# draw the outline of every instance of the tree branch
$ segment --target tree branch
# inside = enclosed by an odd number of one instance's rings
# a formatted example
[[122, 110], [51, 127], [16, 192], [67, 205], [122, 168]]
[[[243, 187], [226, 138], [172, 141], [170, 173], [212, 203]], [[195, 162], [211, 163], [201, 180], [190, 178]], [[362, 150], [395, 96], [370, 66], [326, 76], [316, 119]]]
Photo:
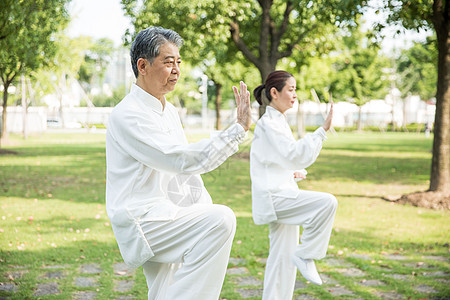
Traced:
[[239, 50], [243, 53], [246, 58], [250, 60], [254, 65], [258, 67], [260, 63], [258, 59], [248, 48], [244, 42], [240, 37], [239, 24], [235, 22], [231, 22], [233, 23], [230, 23], [230, 30], [232, 38], [235, 44]]
[[275, 58], [279, 55], [278, 50], [282, 36], [286, 31], [288, 27], [289, 23], [289, 16], [293, 9], [293, 4], [291, 0], [287, 1], [285, 10], [283, 16], [283, 20], [279, 28], [275, 28], [275, 24], [272, 24], [271, 29], [271, 58]]
[[272, 20], [270, 14], [270, 10], [273, 3], [272, 0], [261, 0], [259, 2], [262, 8], [262, 15], [260, 35], [259, 46], [259, 51], [260, 57], [264, 60], [268, 59], [269, 57], [268, 48], [268, 44], [270, 32], [271, 31], [270, 26], [272, 22]]
[[288, 57], [291, 55], [294, 48], [309, 32], [314, 30], [317, 26], [317, 24], [313, 24], [313, 25], [309, 30], [304, 32], [303, 34], [299, 35], [297, 39], [292, 43], [287, 45], [287, 50], [280, 53], [275, 57], [278, 59]]

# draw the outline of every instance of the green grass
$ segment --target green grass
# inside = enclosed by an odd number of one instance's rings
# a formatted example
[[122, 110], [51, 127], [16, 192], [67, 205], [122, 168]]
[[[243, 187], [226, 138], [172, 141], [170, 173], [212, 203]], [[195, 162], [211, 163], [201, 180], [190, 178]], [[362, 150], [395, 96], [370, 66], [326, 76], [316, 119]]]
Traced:
[[[0, 277], [0, 283], [9, 281], [3, 276], [18, 266], [26, 267], [29, 272], [14, 281], [19, 285], [18, 292], [11, 294], [0, 290], [0, 297], [9, 295], [13, 299], [32, 299], [33, 289], [42, 281], [43, 265], [66, 265], [67, 276], [59, 281], [61, 294], [44, 299], [69, 299], [76, 289], [72, 284], [78, 268], [85, 263], [99, 263], [105, 272], [101, 273], [98, 290], [99, 299], [113, 299], [112, 283], [114, 278], [112, 264], [122, 261], [105, 211], [104, 197], [105, 171], [104, 134], [46, 134], [23, 140], [17, 136], [11, 136], [12, 145], [3, 148], [18, 152], [18, 155], [0, 155]], [[429, 261], [422, 256], [437, 255], [449, 258], [450, 227], [449, 212], [393, 204], [380, 199], [386, 195], [396, 195], [428, 189], [431, 160], [431, 140], [422, 135], [402, 133], [340, 133], [336, 136], [330, 135], [317, 162], [308, 169], [308, 178], [299, 185], [304, 189], [330, 192], [338, 198], [339, 205], [328, 254], [343, 258], [356, 265], [368, 274], [366, 279], [383, 279], [387, 284], [386, 291], [397, 291], [414, 300], [428, 296], [413, 290], [410, 283], [383, 277], [387, 267], [397, 274], [410, 274], [421, 271], [407, 266], [403, 262], [386, 259], [386, 254], [399, 253], [416, 261], [434, 264], [436, 271], [449, 271], [449, 262]], [[251, 275], [263, 280], [264, 266], [257, 260], [268, 256], [268, 227], [254, 225], [251, 216], [251, 196], [248, 160], [239, 156], [230, 159], [218, 169], [202, 176], [215, 203], [225, 204], [235, 211], [238, 223], [231, 256], [245, 258], [247, 267]], [[345, 277], [333, 268], [319, 261], [318, 268], [365, 299], [377, 299], [372, 294], [373, 288], [356, 285], [354, 279]], [[438, 296], [450, 296], [450, 288], [428, 277], [415, 276], [412, 283], [430, 285], [439, 290]], [[132, 292], [136, 299], [145, 299], [147, 290], [143, 274], [139, 269], [134, 276], [136, 283]], [[230, 276], [226, 277], [221, 297], [228, 299], [240, 299]], [[332, 299], [322, 287], [310, 286], [304, 291], [321, 299]], [[351, 258], [350, 254], [364, 254], [373, 257], [372, 262]], [[241, 146], [241, 152], [249, 152], [249, 143]]]

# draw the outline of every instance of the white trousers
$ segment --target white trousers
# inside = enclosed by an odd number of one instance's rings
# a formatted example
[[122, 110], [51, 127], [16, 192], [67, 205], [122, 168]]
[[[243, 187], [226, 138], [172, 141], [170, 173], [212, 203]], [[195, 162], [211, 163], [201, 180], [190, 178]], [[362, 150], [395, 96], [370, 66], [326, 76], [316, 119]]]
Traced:
[[149, 289], [148, 300], [188, 300], [192, 299], [215, 300], [219, 298], [225, 275], [236, 227], [236, 219], [232, 210], [226, 206], [213, 204], [196, 204], [181, 209], [174, 220], [145, 222], [141, 226], [148, 241], [151, 246], [155, 256], [145, 263], [143, 267]]
[[[327, 250], [337, 206], [337, 200], [333, 195], [326, 193], [302, 190], [296, 199], [278, 198], [272, 199], [278, 220], [269, 224], [269, 232], [270, 248], [265, 271], [263, 295], [262, 300], [285, 300], [292, 299], [294, 290], [297, 269], [292, 260], [293, 255], [306, 259], [320, 259], [325, 257]], [[303, 231], [301, 239], [301, 244], [299, 244], [299, 225], [303, 226]]]

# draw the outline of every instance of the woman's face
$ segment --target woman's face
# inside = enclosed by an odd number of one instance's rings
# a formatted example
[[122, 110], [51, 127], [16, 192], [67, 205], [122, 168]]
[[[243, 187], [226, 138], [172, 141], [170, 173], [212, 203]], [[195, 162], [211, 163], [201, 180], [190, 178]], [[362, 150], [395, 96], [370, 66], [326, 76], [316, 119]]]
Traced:
[[272, 88], [271, 91], [272, 101], [271, 99], [270, 105], [282, 113], [291, 108], [292, 108], [297, 98], [296, 89], [296, 82], [294, 77], [290, 77], [290, 78], [286, 80], [286, 84], [281, 91], [277, 91], [276, 88]]

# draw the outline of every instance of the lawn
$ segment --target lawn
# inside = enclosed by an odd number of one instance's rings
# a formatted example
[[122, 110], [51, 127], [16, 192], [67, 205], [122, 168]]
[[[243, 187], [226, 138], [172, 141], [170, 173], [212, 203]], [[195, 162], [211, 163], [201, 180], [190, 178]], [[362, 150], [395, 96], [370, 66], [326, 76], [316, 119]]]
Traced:
[[[11, 136], [11, 145], [3, 148], [19, 153], [0, 156], [0, 298], [8, 296], [12, 299], [36, 299], [37, 286], [52, 281], [45, 271], [52, 267], [64, 269], [58, 281], [58, 293], [41, 299], [69, 299], [79, 291], [92, 291], [100, 299], [113, 299], [120, 296], [132, 295], [137, 299], [146, 299], [146, 283], [140, 269], [127, 277], [135, 283], [126, 293], [115, 287], [118, 274], [113, 267], [122, 261], [105, 211], [104, 197], [105, 171], [104, 134], [60, 134], [54, 133], [22, 139], [18, 136]], [[338, 198], [339, 204], [328, 255], [347, 261], [365, 271], [368, 279], [383, 279], [387, 286], [381, 289], [398, 292], [413, 300], [428, 296], [414, 289], [412, 285], [426, 285], [435, 287], [435, 297], [450, 297], [450, 290], [448, 286], [450, 229], [449, 212], [432, 210], [395, 204], [382, 200], [383, 196], [427, 190], [430, 171], [432, 140], [416, 134], [398, 133], [340, 133], [336, 136], [330, 135], [316, 163], [308, 169], [308, 179], [301, 182], [300, 188], [333, 193]], [[249, 146], [248, 142], [241, 147], [240, 152], [216, 170], [202, 176], [214, 201], [231, 207], [237, 216], [238, 224], [231, 257], [242, 259], [241, 266], [248, 269], [249, 275], [262, 281], [265, 266], [260, 261], [268, 256], [268, 227], [254, 225], [251, 216], [251, 199], [248, 156]], [[371, 289], [355, 285], [355, 280], [344, 276], [325, 263], [318, 262], [319, 269], [336, 279], [364, 299], [376, 299]], [[98, 284], [84, 288], [74, 284], [82, 267], [92, 263], [102, 270], [99, 274], [86, 276], [95, 277]], [[227, 299], [241, 299], [232, 275], [228, 275], [221, 296]], [[443, 282], [421, 275], [421, 265], [431, 265], [434, 271], [442, 271], [445, 277]], [[324, 300], [332, 298], [322, 287], [308, 286], [304, 292]], [[383, 277], [386, 272], [413, 276], [410, 282]], [[386, 258], [394, 254], [409, 258], [410, 264]], [[358, 255], [370, 257], [368, 261], [357, 259]], [[13, 283], [14, 289], [10, 290], [1, 287]], [[433, 260], [429, 257], [447, 258], [443, 260]], [[192, 135], [191, 140], [199, 138]]]

